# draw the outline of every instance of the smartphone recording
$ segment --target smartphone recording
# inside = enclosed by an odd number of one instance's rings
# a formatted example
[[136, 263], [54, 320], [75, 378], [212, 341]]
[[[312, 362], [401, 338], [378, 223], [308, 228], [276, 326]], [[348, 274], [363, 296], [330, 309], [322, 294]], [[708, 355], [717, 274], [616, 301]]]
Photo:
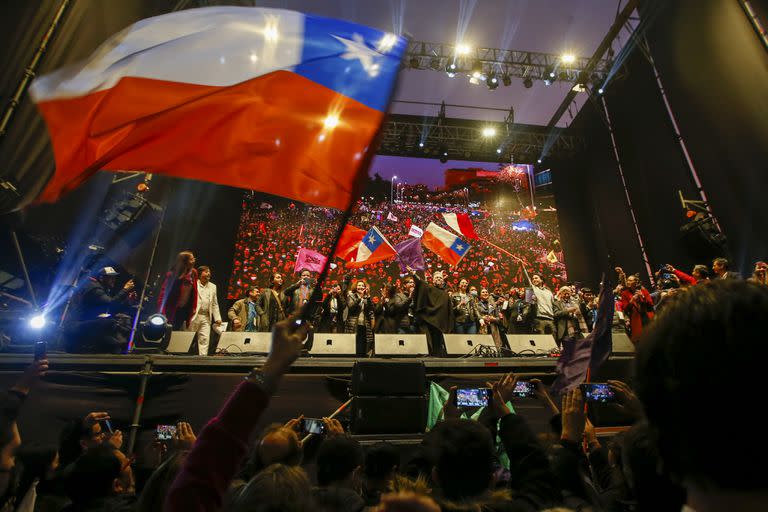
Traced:
[[491, 388], [462, 388], [456, 390], [456, 398], [455, 405], [461, 407], [485, 407], [489, 405], [491, 393]]

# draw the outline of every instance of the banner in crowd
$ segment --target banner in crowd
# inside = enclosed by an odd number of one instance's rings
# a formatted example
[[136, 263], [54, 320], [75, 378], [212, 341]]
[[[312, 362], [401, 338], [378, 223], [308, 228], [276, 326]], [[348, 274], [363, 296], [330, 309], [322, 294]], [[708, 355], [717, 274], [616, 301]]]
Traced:
[[301, 248], [298, 252], [294, 268], [294, 272], [299, 272], [303, 270], [308, 270], [311, 272], [320, 272], [325, 264], [327, 257], [315, 251], [303, 248]]
[[403, 38], [358, 24], [279, 9], [220, 6], [178, 11], [139, 21], [110, 38], [82, 63], [36, 78], [29, 90], [47, 125], [55, 154], [56, 170], [38, 200], [54, 201], [100, 170], [135, 170], [206, 181], [279, 195], [311, 204], [344, 209], [351, 199], [357, 172], [386, 112], [406, 42]]

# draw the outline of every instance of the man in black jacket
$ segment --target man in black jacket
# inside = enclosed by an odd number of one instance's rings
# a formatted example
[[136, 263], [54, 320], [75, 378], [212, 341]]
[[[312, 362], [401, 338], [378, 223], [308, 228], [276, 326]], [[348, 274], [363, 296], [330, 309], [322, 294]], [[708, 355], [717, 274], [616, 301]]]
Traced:
[[65, 347], [67, 352], [82, 353], [120, 353], [125, 347], [127, 343], [125, 336], [129, 327], [116, 316], [129, 304], [134, 286], [133, 280], [128, 280], [118, 293], [112, 294], [118, 274], [113, 267], [102, 267], [95, 278], [91, 276], [76, 293], [73, 302], [74, 306], [71, 315]]
[[333, 282], [329, 291], [322, 303], [317, 330], [317, 332], [324, 333], [344, 333], [345, 312], [347, 308], [346, 301], [342, 294], [342, 286], [337, 282]]

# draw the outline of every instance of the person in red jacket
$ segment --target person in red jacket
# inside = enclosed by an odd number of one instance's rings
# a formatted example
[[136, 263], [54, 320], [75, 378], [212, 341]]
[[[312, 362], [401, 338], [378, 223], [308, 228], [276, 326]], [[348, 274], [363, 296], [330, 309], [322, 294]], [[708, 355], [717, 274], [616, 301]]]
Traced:
[[190, 251], [182, 251], [177, 256], [175, 267], [167, 272], [158, 299], [158, 306], [161, 313], [166, 316], [169, 323], [173, 326], [173, 330], [185, 330], [191, 321], [197, 309], [198, 291], [197, 285], [198, 275], [195, 266], [195, 255]]
[[694, 265], [691, 275], [681, 271], [668, 264], [666, 267], [667, 272], [672, 273], [678, 278], [683, 286], [687, 286], [694, 285], [700, 282], [709, 280], [709, 268], [705, 265]]
[[620, 282], [625, 283], [620, 292], [619, 297], [619, 303], [629, 330], [630, 338], [633, 343], [637, 343], [644, 327], [650, 322], [654, 315], [653, 305], [653, 301], [649, 292], [642, 286], [638, 275], [631, 275], [627, 277], [621, 269], [617, 268]]

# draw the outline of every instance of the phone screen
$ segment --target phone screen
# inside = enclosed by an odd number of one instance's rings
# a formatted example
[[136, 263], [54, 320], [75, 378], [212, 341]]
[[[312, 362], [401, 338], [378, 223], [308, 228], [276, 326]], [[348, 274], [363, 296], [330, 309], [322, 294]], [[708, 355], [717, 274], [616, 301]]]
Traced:
[[608, 383], [589, 383], [587, 384], [581, 384], [580, 387], [585, 400], [592, 402], [600, 402], [604, 403], [613, 402], [615, 394]]
[[35, 343], [34, 358], [35, 361], [46, 359], [47, 349], [47, 345], [45, 341], [40, 341]]
[[491, 392], [490, 388], [466, 388], [462, 389], [457, 389], [456, 394], [456, 405], [460, 407], [483, 407], [488, 406], [490, 398]]
[[111, 424], [110, 420], [104, 420], [100, 421], [102, 428], [102, 430], [111, 434], [114, 432]]
[[513, 396], [523, 398], [534, 397], [534, 386], [531, 382], [527, 381], [518, 381], [515, 386], [513, 392]]
[[304, 418], [302, 426], [304, 432], [314, 434], [325, 434], [325, 426], [321, 419], [313, 418]]
[[156, 430], [156, 434], [157, 440], [163, 441], [167, 441], [172, 440], [176, 433], [176, 425], [158, 425]]

